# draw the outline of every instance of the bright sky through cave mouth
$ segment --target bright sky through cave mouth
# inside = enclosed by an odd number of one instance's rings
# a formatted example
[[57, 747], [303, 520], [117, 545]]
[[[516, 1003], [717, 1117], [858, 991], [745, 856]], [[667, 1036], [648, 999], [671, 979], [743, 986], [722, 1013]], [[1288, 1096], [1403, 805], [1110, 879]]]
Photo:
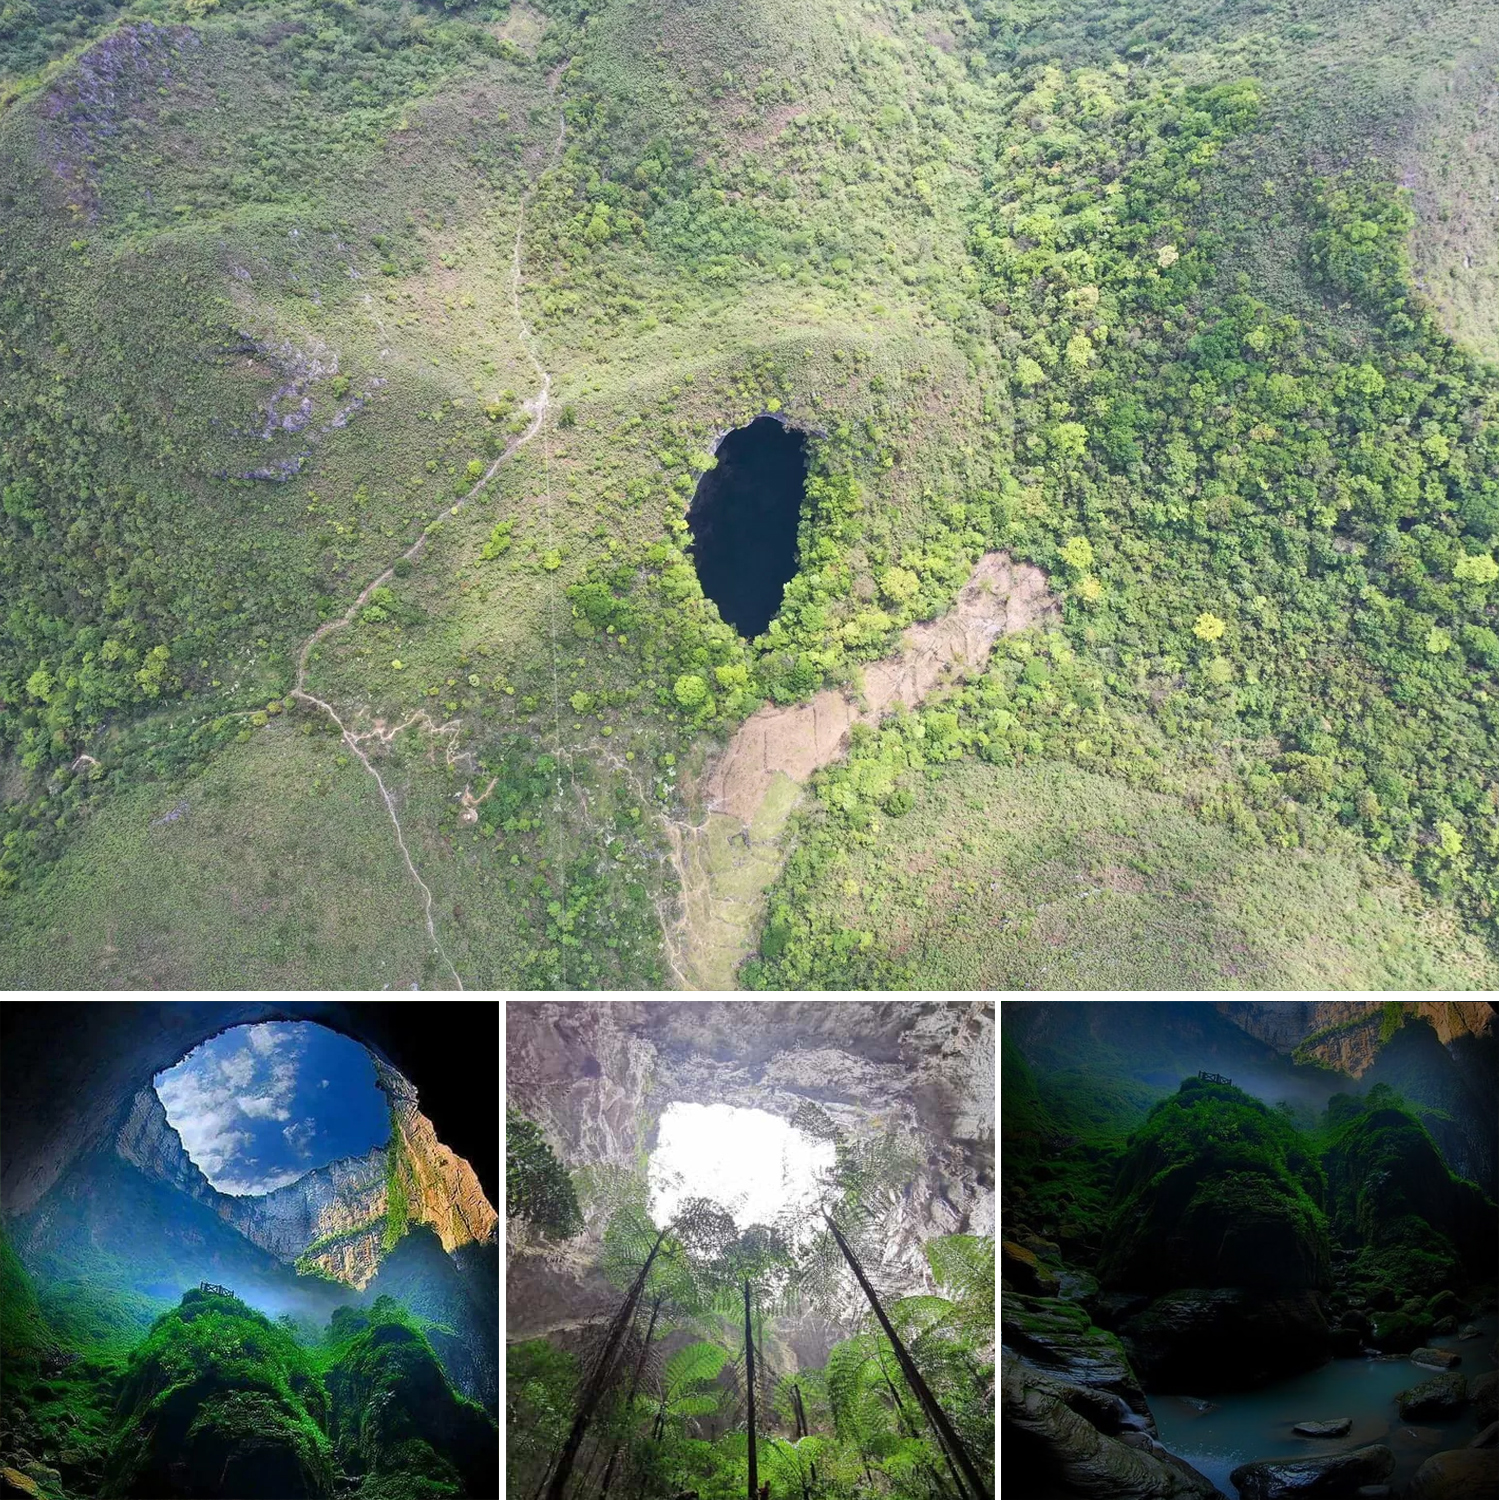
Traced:
[[834, 1144], [815, 1139], [767, 1112], [730, 1106], [678, 1103], [668, 1106], [660, 1118], [657, 1147], [651, 1152], [648, 1175], [652, 1216], [659, 1227], [671, 1223], [684, 1199], [705, 1196], [729, 1210], [741, 1231], [756, 1223], [771, 1224], [785, 1209], [803, 1209], [810, 1218], [817, 1199], [816, 1177], [834, 1166]]
[[154, 1077], [155, 1089], [189, 1156], [216, 1189], [230, 1195], [260, 1195], [289, 1184], [309, 1171], [344, 1157], [364, 1155], [390, 1138], [387, 1101], [376, 1086], [373, 1061], [362, 1045], [312, 1022], [288, 1022], [235, 1027], [203, 1043], [179, 1063]]

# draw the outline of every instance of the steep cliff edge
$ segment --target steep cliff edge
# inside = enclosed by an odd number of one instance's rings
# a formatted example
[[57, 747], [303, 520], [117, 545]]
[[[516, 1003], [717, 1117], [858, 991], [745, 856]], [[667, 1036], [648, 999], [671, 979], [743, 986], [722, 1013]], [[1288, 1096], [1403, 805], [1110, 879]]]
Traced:
[[1316, 1063], [1368, 1086], [1387, 1082], [1418, 1109], [1450, 1169], [1495, 1195], [1498, 1183], [1494, 1121], [1497, 1111], [1497, 1024], [1495, 1004], [1482, 1001], [1346, 1001], [1256, 1002], [1217, 1002], [1218, 1012], [1246, 1032], [1299, 1062]]
[[449, 1254], [466, 1244], [496, 1242], [498, 1219], [469, 1164], [440, 1143], [430, 1121], [418, 1110], [416, 1093], [403, 1076], [377, 1060], [377, 1082], [390, 1103], [391, 1142], [366, 1154], [329, 1163], [266, 1195], [231, 1196], [217, 1191], [190, 1158], [153, 1088], [143, 1088], [133, 1097], [114, 1136], [114, 1151], [149, 1179], [171, 1186], [201, 1203], [254, 1244], [304, 1273], [318, 1274], [362, 1290], [375, 1274], [383, 1256], [415, 1224], [429, 1225]]

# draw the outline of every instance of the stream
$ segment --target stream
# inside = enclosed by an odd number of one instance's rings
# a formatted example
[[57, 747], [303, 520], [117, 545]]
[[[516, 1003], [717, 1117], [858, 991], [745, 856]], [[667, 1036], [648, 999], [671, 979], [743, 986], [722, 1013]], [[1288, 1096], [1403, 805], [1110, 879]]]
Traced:
[[[1466, 1446], [1477, 1431], [1471, 1406], [1450, 1421], [1404, 1422], [1393, 1399], [1397, 1393], [1441, 1373], [1400, 1357], [1335, 1359], [1317, 1369], [1254, 1391], [1184, 1395], [1152, 1394], [1147, 1397], [1164, 1445], [1206, 1476], [1231, 1500], [1238, 1495], [1228, 1476], [1240, 1464], [1263, 1459], [1318, 1456], [1373, 1443], [1385, 1443], [1395, 1454], [1396, 1469], [1388, 1482], [1397, 1494], [1426, 1459], [1438, 1451]], [[1457, 1370], [1469, 1378], [1496, 1371], [1497, 1317], [1493, 1313], [1476, 1320], [1481, 1336], [1460, 1341], [1457, 1335], [1434, 1336], [1428, 1346], [1454, 1351], [1463, 1357]], [[1291, 1434], [1295, 1422], [1352, 1417], [1352, 1431], [1339, 1439], [1306, 1439]]]

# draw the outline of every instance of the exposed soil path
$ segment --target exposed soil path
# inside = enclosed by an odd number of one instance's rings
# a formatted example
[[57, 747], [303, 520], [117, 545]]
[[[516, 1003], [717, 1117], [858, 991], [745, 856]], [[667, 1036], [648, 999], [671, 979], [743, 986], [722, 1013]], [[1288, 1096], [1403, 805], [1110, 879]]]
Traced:
[[805, 781], [842, 752], [849, 729], [856, 723], [873, 724], [897, 705], [915, 707], [942, 683], [983, 669], [999, 636], [1061, 617], [1058, 602], [1041, 570], [997, 552], [982, 557], [947, 615], [907, 629], [900, 654], [866, 667], [862, 705], [837, 688], [824, 690], [802, 705], [763, 708], [747, 719], [698, 783], [705, 817], [697, 824], [670, 823], [668, 830], [682, 891], [682, 916], [666, 936], [669, 963], [678, 985], [693, 989], [732, 989], [738, 964], [748, 955], [767, 889], [780, 871], [783, 853], [780, 838]]
[[[307, 690], [306, 682], [312, 652], [327, 636], [350, 625], [369, 601], [373, 591], [394, 577], [395, 562], [367, 584], [342, 616], [320, 625], [304, 644], [299, 654], [294, 686], [288, 696], [323, 711], [339, 731], [344, 742], [376, 782], [394, 829], [397, 843], [413, 881], [423, 894], [425, 926], [457, 989], [463, 990], [462, 981], [435, 927], [432, 892], [419, 873], [404, 836], [397, 803], [365, 747], [370, 741], [385, 747], [406, 729], [417, 727], [448, 739], [446, 754], [450, 765], [461, 757], [453, 748], [459, 726], [456, 721], [436, 726], [424, 711], [389, 729], [378, 719], [371, 730], [356, 734], [330, 704]], [[565, 117], [559, 112], [557, 136], [545, 162], [522, 195], [518, 209], [512, 261], [511, 300], [523, 351], [539, 379], [537, 394], [521, 404], [531, 419], [521, 433], [514, 435], [466, 494], [444, 512], [457, 514], [483, 493], [508, 458], [542, 432], [550, 404], [551, 376], [538, 358], [538, 346], [521, 308], [521, 265], [526, 213], [541, 179], [560, 159], [565, 132]], [[398, 560], [415, 561], [426, 549], [428, 534], [425, 530]], [[550, 526], [550, 474], [548, 482], [548, 521]], [[555, 90], [555, 78], [549, 78], [549, 90]]]

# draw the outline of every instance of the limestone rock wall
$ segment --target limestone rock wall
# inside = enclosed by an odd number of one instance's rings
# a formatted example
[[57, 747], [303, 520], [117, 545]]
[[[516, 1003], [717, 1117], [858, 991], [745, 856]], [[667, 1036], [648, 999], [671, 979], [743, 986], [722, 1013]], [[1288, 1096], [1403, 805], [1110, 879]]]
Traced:
[[[921, 1164], [893, 1219], [880, 1261], [869, 1268], [874, 1279], [893, 1295], [933, 1288], [920, 1245], [937, 1234], [994, 1232], [994, 1006], [987, 1001], [933, 1002], [706, 1002], [512, 1003], [507, 1010], [507, 1101], [537, 1122], [569, 1169], [593, 1165], [632, 1167], [653, 1144], [660, 1113], [674, 1101], [755, 1108], [789, 1119], [810, 1099], [853, 1136], [897, 1129], [916, 1143]], [[591, 1272], [604, 1222], [586, 1214], [585, 1234], [562, 1244], [546, 1241], [515, 1221], [507, 1222], [508, 1326], [511, 1337], [530, 1337], [565, 1326], [609, 1303], [610, 1291]], [[856, 1290], [846, 1311], [851, 1318], [860, 1311]]]

